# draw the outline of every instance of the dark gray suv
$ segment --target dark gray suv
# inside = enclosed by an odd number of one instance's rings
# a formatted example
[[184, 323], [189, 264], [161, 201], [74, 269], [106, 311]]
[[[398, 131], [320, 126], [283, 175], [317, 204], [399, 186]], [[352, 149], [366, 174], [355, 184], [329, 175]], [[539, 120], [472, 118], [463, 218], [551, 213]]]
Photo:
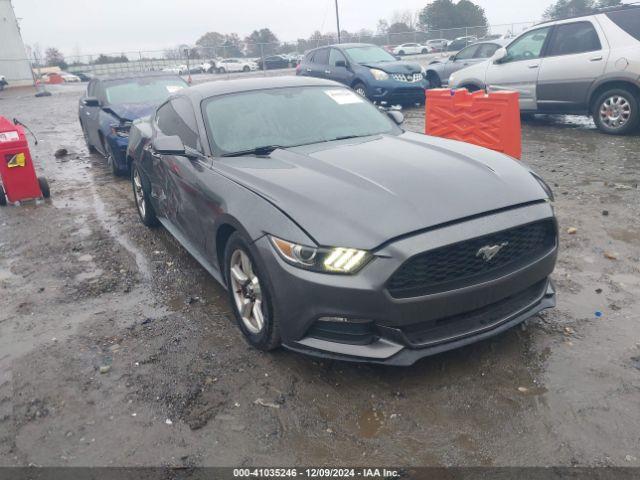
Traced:
[[360, 44], [341, 44], [316, 49], [307, 53], [304, 59], [296, 68], [296, 75], [328, 79], [339, 82], [352, 88], [359, 94], [375, 102], [391, 104], [401, 104], [424, 103], [425, 99], [425, 90], [429, 85], [424, 75], [422, 67], [417, 63], [397, 60], [394, 56], [376, 45]]

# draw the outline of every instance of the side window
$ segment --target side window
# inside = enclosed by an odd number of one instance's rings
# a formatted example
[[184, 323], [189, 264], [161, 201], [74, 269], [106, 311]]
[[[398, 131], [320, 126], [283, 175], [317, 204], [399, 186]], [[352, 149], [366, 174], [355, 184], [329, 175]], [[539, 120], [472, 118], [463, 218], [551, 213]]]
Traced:
[[178, 135], [185, 145], [202, 152], [198, 132], [194, 111], [189, 100], [184, 97], [177, 97], [163, 105], [157, 112], [156, 121], [159, 129], [164, 135], [171, 136]]
[[458, 53], [455, 58], [457, 60], [465, 60], [472, 59], [474, 56], [479, 47], [478, 45], [472, 45], [466, 48], [465, 48]]
[[89, 82], [87, 89], [87, 95], [88, 97], [92, 97], [96, 95], [94, 95], [95, 90], [95, 86], [96, 82], [92, 80], [92, 81]]
[[498, 44], [481, 44], [475, 54], [474, 58], [479, 59], [484, 59], [492, 57], [494, 54], [500, 47]]
[[540, 58], [547, 38], [549, 34], [551, 27], [543, 28], [531, 31], [524, 34], [507, 47], [507, 56], [502, 63], [534, 59]]
[[330, 52], [329, 61], [329, 65], [335, 68], [337, 60], [338, 61], [342, 61], [346, 62], [346, 59], [344, 55], [338, 50], [334, 48], [332, 48]]
[[623, 30], [637, 40], [640, 40], [640, 8], [629, 9], [607, 13], [607, 17]]
[[597, 33], [591, 22], [578, 22], [558, 25], [555, 30], [551, 39], [548, 51], [547, 56], [555, 56], [575, 54], [594, 51], [601, 50], [601, 44]]
[[329, 53], [327, 48], [319, 50], [314, 54], [313, 61], [313, 63], [323, 65], [328, 65], [328, 61]]

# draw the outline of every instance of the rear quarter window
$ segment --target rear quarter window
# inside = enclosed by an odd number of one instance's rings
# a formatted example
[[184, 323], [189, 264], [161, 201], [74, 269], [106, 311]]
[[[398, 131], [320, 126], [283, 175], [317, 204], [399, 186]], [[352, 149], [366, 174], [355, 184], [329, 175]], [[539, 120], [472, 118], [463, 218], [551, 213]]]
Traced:
[[628, 9], [612, 12], [606, 14], [616, 25], [629, 34], [637, 40], [640, 40], [640, 8], [635, 8], [633, 9]]

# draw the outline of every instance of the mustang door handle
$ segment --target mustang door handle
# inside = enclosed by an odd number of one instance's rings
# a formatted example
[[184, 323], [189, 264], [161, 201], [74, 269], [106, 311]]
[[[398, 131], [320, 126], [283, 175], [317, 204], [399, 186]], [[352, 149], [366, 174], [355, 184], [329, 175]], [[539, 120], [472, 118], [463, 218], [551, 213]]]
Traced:
[[329, 74], [331, 74], [331, 71], [329, 70], [325, 70], [325, 72], [324, 73], [328, 75]]
[[602, 61], [603, 59], [603, 57], [601, 56], [597, 56], [599, 57], [594, 57], [589, 60], [592, 62]]
[[537, 65], [529, 65], [529, 67], [527, 68], [532, 69], [536, 69], [540, 66], [536, 64]]

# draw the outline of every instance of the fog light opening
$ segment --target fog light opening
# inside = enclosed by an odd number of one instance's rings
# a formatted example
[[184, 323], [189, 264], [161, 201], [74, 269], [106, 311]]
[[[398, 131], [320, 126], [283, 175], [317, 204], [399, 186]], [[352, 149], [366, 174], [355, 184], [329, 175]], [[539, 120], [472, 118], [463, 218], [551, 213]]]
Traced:
[[361, 345], [367, 345], [375, 342], [378, 338], [375, 327], [374, 322], [366, 319], [355, 319], [338, 316], [324, 316], [317, 319], [308, 332], [308, 336], [327, 341], [346, 344]]

